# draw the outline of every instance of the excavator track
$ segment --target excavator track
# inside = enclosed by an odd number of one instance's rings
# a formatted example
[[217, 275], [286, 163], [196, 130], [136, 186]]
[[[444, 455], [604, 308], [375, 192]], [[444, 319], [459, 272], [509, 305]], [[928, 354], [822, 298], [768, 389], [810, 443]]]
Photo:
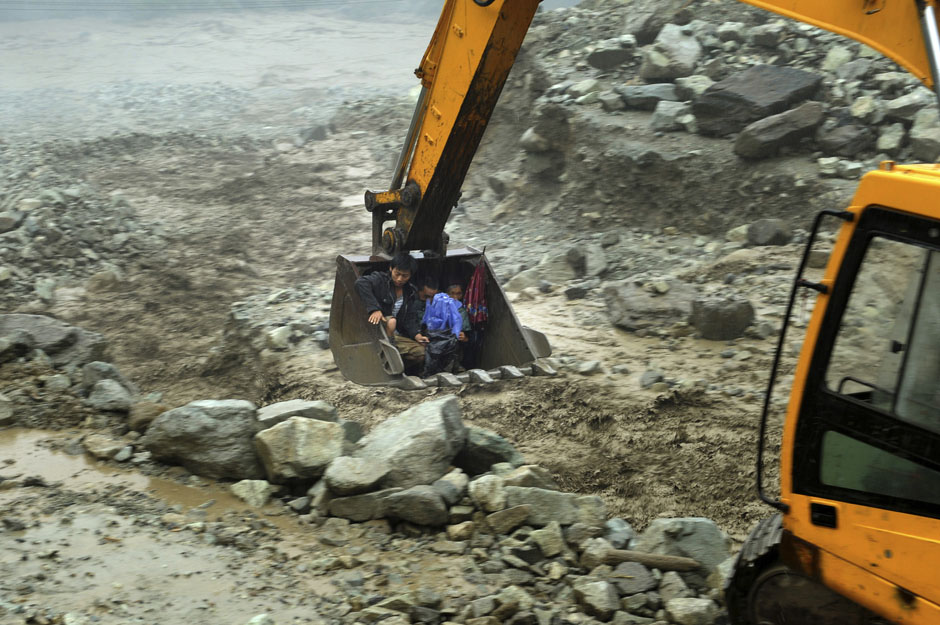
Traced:
[[735, 560], [733, 572], [726, 582], [724, 590], [730, 624], [735, 625], [889, 625], [883, 619], [832, 591], [818, 582], [795, 571], [782, 562], [779, 557], [779, 547], [783, 532], [782, 515], [778, 514], [761, 521], [752, 531]]

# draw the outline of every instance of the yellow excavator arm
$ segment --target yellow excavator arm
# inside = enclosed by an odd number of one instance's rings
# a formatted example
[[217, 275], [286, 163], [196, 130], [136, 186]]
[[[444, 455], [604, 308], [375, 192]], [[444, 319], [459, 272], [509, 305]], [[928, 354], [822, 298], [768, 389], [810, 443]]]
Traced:
[[940, 49], [935, 0], [739, 0], [748, 4], [854, 39], [871, 47], [896, 62], [928, 86], [936, 89], [937, 77], [937, 54]]
[[[540, 0], [447, 0], [433, 36], [416, 73], [421, 80], [422, 89], [389, 192], [366, 192], [366, 207], [373, 215], [373, 256], [388, 256], [400, 250], [429, 250], [442, 255], [446, 247], [444, 226], [459, 197], [464, 178]], [[387, 221], [395, 221], [395, 227], [384, 228]]]

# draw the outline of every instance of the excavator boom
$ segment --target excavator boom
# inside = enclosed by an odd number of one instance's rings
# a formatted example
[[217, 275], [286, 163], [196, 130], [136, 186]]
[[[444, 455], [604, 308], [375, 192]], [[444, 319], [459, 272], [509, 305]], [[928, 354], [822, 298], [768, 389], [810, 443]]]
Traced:
[[740, 0], [746, 3], [844, 36], [866, 44], [899, 64], [927, 86], [937, 90], [938, 62], [940, 51], [935, 0]]

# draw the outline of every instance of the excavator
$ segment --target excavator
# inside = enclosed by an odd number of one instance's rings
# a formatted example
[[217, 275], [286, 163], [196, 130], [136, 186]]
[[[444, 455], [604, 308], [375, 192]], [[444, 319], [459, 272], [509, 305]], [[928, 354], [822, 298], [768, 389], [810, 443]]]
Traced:
[[[863, 176], [849, 205], [822, 211], [815, 219], [792, 286], [758, 429], [757, 493], [776, 513], [758, 524], [739, 551], [722, 593], [733, 625], [940, 625], [940, 165], [886, 162]], [[426, 266], [464, 276], [482, 264], [488, 277], [486, 291], [491, 318], [480, 368], [470, 381], [546, 370], [537, 360], [551, 354], [544, 334], [520, 325], [482, 252], [473, 249], [447, 250], [446, 221], [460, 194], [460, 186], [540, 0], [447, 0], [428, 48], [416, 73], [423, 87], [389, 190], [365, 193], [365, 203], [372, 216], [372, 253], [368, 256], [339, 256], [329, 340], [341, 373], [354, 382], [418, 388], [427, 383], [403, 374], [400, 357], [378, 328], [369, 325], [353, 284], [365, 272], [386, 267], [391, 254], [407, 250]], [[892, 59], [940, 96], [940, 44], [936, 0], [740, 0], [763, 9], [854, 39]], [[779, 455], [779, 485], [771, 495], [765, 486], [770, 406], [790, 319], [798, 294], [812, 292], [816, 296], [789, 391]], [[815, 281], [803, 277], [819, 231], [829, 224], [838, 228], [823, 276]]]

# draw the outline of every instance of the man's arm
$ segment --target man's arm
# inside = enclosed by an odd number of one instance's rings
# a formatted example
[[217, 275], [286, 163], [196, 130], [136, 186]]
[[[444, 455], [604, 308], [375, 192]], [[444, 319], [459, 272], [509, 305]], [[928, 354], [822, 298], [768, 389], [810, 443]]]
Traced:
[[457, 337], [462, 332], [463, 320], [459, 310], [460, 305], [456, 300], [450, 299], [448, 307], [448, 315], [450, 320], [449, 324], [453, 334]]
[[374, 289], [376, 284], [376, 278], [381, 276], [377, 273], [373, 273], [358, 278], [355, 283], [355, 287], [366, 309], [367, 314], [371, 314], [375, 311], [381, 311], [381, 307], [374, 293]]

